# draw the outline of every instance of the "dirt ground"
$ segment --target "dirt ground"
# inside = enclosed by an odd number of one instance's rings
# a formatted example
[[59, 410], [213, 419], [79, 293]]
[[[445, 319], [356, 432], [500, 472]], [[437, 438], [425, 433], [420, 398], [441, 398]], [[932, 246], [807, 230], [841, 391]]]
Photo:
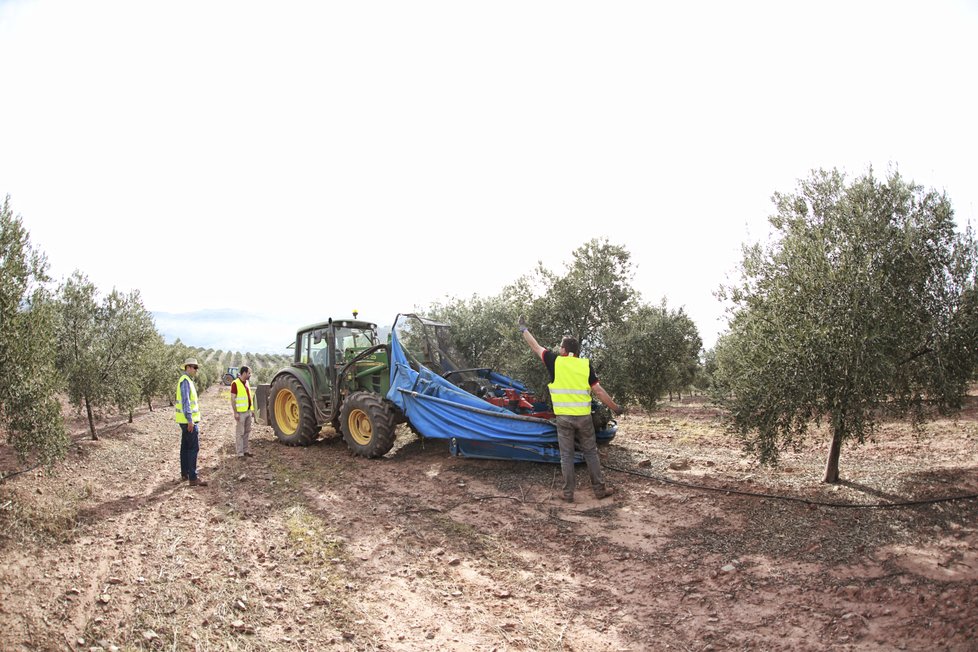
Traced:
[[[445, 441], [421, 440], [402, 426], [395, 449], [381, 461], [353, 458], [333, 430], [309, 449], [277, 444], [270, 428], [258, 426], [251, 440], [255, 458], [233, 457], [233, 422], [225, 388], [205, 393], [200, 473], [211, 485], [195, 489], [179, 481], [179, 432], [167, 407], [138, 413], [134, 423], [105, 422], [100, 442], [80, 439], [51, 475], [39, 470], [9, 478], [0, 489], [0, 650], [975, 650], [978, 646], [978, 501], [971, 499], [889, 509], [832, 507], [681, 486], [650, 478], [829, 502], [876, 503], [978, 493], [978, 400], [956, 419], [932, 422], [920, 438], [902, 424], [885, 425], [876, 443], [843, 450], [841, 486], [821, 485], [824, 436], [802, 450], [786, 453], [779, 470], [762, 469], [742, 456], [736, 442], [722, 433], [714, 410], [701, 404], [672, 404], [648, 416], [625, 416], [616, 439], [600, 451], [616, 495], [600, 502], [591, 495], [583, 466], [578, 469], [577, 503], [559, 501], [559, 467], [552, 465], [452, 458]], [[20, 465], [0, 446], [0, 470], [7, 473]], [[85, 437], [84, 424], [70, 413], [74, 434]]]

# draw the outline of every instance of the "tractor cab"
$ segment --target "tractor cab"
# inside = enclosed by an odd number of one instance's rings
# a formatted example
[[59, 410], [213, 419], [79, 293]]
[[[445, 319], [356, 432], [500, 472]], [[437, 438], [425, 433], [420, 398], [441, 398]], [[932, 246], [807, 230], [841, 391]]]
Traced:
[[376, 374], [380, 370], [387, 371], [387, 354], [377, 336], [377, 327], [374, 323], [352, 320], [330, 321], [309, 326], [297, 332], [294, 365], [308, 371], [313, 396], [325, 412], [329, 411], [332, 394], [338, 385], [342, 395], [362, 388], [376, 393], [386, 392], [388, 382], [385, 374]]

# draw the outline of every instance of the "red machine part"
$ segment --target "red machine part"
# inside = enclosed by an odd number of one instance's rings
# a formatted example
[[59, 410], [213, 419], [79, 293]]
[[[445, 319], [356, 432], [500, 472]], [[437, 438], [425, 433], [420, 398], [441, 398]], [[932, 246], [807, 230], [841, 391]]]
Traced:
[[494, 396], [486, 398], [489, 403], [507, 409], [516, 413], [540, 418], [549, 419], [554, 417], [553, 412], [535, 412], [533, 403], [535, 398], [531, 393], [522, 393], [515, 389], [509, 388], [505, 388], [503, 396]]

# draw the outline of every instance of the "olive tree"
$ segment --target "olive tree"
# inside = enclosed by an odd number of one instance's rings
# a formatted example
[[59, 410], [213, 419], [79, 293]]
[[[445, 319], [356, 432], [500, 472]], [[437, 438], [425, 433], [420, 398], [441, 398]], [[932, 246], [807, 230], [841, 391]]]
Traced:
[[32, 454], [41, 462], [49, 464], [64, 456], [69, 442], [56, 395], [60, 387], [60, 380], [54, 362], [57, 341], [54, 336], [57, 313], [49, 290], [46, 258], [32, 247], [29, 236], [19, 216], [13, 216], [8, 195], [0, 208], [0, 367], [3, 371], [4, 381], [0, 386], [0, 423], [21, 460]]
[[659, 306], [642, 305], [621, 324], [607, 328], [604, 348], [598, 353], [605, 366], [603, 374], [615, 388], [616, 395], [623, 400], [636, 402], [648, 409], [653, 409], [662, 395], [668, 392], [683, 391], [691, 385], [699, 368], [699, 356], [702, 342], [695, 325], [682, 309], [669, 310], [664, 300]]
[[422, 311], [424, 315], [452, 324], [453, 340], [472, 364], [492, 367], [522, 380], [542, 394], [547, 384], [546, 371], [539, 361], [531, 356], [516, 326], [518, 315], [524, 314], [537, 340], [549, 348], [555, 348], [566, 334], [573, 336], [581, 342], [582, 354], [592, 356], [600, 373], [606, 329], [627, 319], [637, 304], [638, 294], [631, 285], [632, 271], [629, 252], [623, 246], [613, 245], [603, 239], [593, 239], [575, 250], [563, 274], [538, 266], [536, 270], [502, 289], [499, 294], [488, 298], [452, 299], [431, 305]]
[[173, 407], [175, 403], [177, 382], [184, 372], [183, 362], [190, 357], [199, 357], [197, 350], [185, 344], [178, 338], [171, 344], [166, 346], [167, 350], [165, 359], [169, 365], [163, 369], [167, 379], [164, 394], [168, 399], [169, 406]]
[[76, 271], [63, 285], [60, 292], [61, 321], [58, 331], [59, 347], [58, 366], [66, 378], [69, 398], [73, 405], [85, 408], [92, 439], [98, 439], [95, 424], [95, 412], [112, 405], [130, 409], [139, 399], [138, 372], [142, 353], [158, 334], [150, 314], [143, 306], [138, 291], [124, 294], [114, 289], [100, 301], [97, 289], [82, 273]]
[[529, 307], [529, 314], [545, 341], [559, 341], [563, 335], [573, 336], [580, 342], [582, 355], [587, 355], [602, 344], [602, 333], [609, 326], [623, 322], [638, 304], [638, 294], [632, 285], [633, 272], [630, 254], [625, 247], [612, 244], [605, 239], [592, 239], [574, 251], [571, 262], [562, 276], [539, 266], [531, 283], [540, 293]]
[[695, 375], [693, 382], [694, 388], [704, 392], [710, 390], [713, 386], [714, 376], [716, 369], [716, 354], [715, 349], [710, 349], [702, 352], [700, 363]]
[[874, 432], [882, 414], [909, 415], [916, 424], [932, 412], [959, 406], [976, 363], [975, 295], [976, 247], [970, 229], [962, 234], [956, 229], [951, 204], [944, 194], [907, 182], [895, 171], [880, 181], [871, 170], [849, 183], [841, 172], [819, 170], [800, 182], [796, 192], [773, 195], [776, 213], [769, 219], [774, 236], [768, 244], [745, 247], [741, 281], [721, 289], [720, 298], [729, 298], [733, 305], [729, 331], [717, 342], [716, 398], [729, 409], [731, 423], [749, 449], [764, 463], [776, 463], [779, 449], [799, 442], [811, 424], [824, 420], [832, 431], [823, 481], [838, 482], [840, 450], [846, 441], [862, 442]]
[[155, 333], [149, 336], [138, 356], [134, 374], [138, 387], [138, 398], [146, 403], [149, 410], [153, 412], [153, 399], [161, 396], [168, 397], [171, 403], [174, 397], [169, 396], [176, 382], [175, 374], [179, 367], [180, 361], [174, 347], [165, 345], [162, 335]]
[[211, 387], [220, 383], [223, 377], [226, 367], [216, 361], [210, 361], [202, 363], [199, 367], [197, 375], [193, 380], [198, 392], [202, 393]]
[[669, 356], [666, 379], [668, 392], [671, 400], [673, 393], [680, 401], [683, 392], [688, 390], [693, 384], [701, 370], [700, 354], [702, 349], [702, 340], [692, 319], [681, 309], [670, 312], [666, 321], [668, 337], [667, 349]]
[[262, 367], [257, 367], [253, 369], [253, 384], [266, 384], [270, 383], [275, 374], [281, 369], [281, 366], [264, 366]]
[[507, 366], [508, 359], [512, 354], [512, 334], [515, 330], [514, 310], [502, 296], [484, 298], [474, 295], [468, 300], [455, 298], [434, 303], [423, 312], [425, 316], [438, 321], [451, 324], [453, 342], [460, 353], [469, 364], [499, 368]]

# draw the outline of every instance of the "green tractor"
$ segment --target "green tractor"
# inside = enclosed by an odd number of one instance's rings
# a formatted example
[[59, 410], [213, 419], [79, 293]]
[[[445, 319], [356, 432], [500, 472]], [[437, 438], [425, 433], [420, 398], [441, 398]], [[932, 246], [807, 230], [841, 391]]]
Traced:
[[226, 386], [230, 386], [238, 377], [239, 373], [239, 367], [227, 367], [225, 373], [222, 378], [222, 384]]
[[312, 444], [326, 425], [342, 433], [343, 439], [353, 454], [367, 458], [381, 457], [393, 448], [396, 425], [405, 419], [394, 404], [384, 398], [389, 389], [389, 353], [387, 344], [379, 342], [376, 324], [357, 320], [355, 311], [353, 320], [330, 320], [302, 328], [296, 334], [293, 364], [277, 372], [269, 384], [257, 385], [256, 398], [260, 419], [272, 427], [277, 438], [285, 444], [303, 446]]

